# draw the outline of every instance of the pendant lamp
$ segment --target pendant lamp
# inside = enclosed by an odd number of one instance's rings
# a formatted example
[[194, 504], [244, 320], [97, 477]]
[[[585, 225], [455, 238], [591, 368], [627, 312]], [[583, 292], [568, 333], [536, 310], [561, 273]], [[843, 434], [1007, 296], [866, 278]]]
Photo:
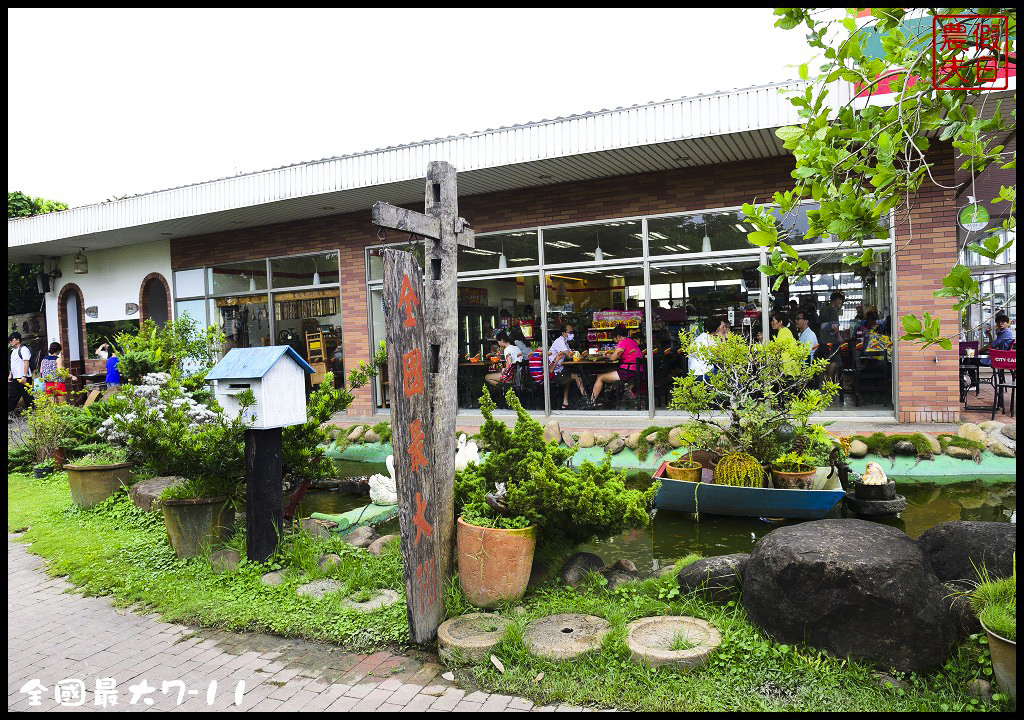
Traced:
[[313, 286], [317, 286], [321, 284], [321, 281], [320, 276], [318, 271], [315, 271], [313, 277]]
[[249, 282], [249, 291], [256, 291], [257, 289], [255, 278], [255, 276], [251, 276]]
[[507, 269], [507, 259], [504, 253], [503, 244], [502, 240], [501, 253], [498, 260], [498, 269]]
[[600, 246], [599, 239], [599, 230], [597, 233], [597, 244], [594, 255], [594, 259], [597, 263], [603, 261], [603, 254]]
[[712, 251], [711, 242], [710, 238], [707, 232], [707, 224], [705, 218], [704, 224], [705, 228], [705, 232], [702, 243], [702, 252], [708, 253]]

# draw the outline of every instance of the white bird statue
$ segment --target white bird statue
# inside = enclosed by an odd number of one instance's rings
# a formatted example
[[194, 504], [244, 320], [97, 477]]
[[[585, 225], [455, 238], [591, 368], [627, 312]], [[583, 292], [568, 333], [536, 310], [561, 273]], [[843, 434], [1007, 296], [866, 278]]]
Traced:
[[471, 441], [467, 442], [467, 438], [465, 434], [460, 434], [455, 459], [455, 467], [456, 471], [465, 470], [470, 463], [480, 464], [479, 448], [475, 442]]
[[370, 495], [372, 502], [378, 505], [394, 505], [398, 504], [397, 490], [394, 466], [394, 459], [393, 455], [388, 455], [386, 459], [386, 465], [390, 476], [386, 476], [381, 474], [375, 474], [370, 477], [368, 481], [370, 489]]

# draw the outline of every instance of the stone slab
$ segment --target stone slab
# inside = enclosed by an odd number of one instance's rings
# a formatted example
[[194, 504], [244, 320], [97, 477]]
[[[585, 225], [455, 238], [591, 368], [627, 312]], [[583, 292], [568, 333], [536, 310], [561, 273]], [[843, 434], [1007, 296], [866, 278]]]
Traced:
[[399, 601], [400, 597], [398, 593], [389, 589], [383, 589], [375, 592], [374, 595], [365, 601], [357, 601], [350, 599], [343, 600], [341, 604], [359, 612], [368, 613], [394, 604]]
[[499, 615], [491, 613], [471, 613], [446, 620], [438, 629], [438, 654], [445, 661], [450, 663], [456, 660], [463, 660], [473, 662], [484, 662], [501, 640], [509, 621]]
[[[721, 643], [721, 635], [715, 627], [703, 619], [683, 616], [655, 616], [638, 619], [628, 625], [627, 642], [633, 663], [653, 667], [670, 664], [683, 669], [692, 669], [705, 665], [711, 654]], [[677, 637], [684, 639], [693, 647], [676, 650], [671, 649]]]
[[523, 640], [529, 652], [535, 656], [558, 661], [572, 659], [590, 651], [597, 650], [603, 639], [610, 631], [611, 626], [609, 622], [596, 616], [572, 613], [549, 616], [537, 619], [529, 625], [524, 633]]

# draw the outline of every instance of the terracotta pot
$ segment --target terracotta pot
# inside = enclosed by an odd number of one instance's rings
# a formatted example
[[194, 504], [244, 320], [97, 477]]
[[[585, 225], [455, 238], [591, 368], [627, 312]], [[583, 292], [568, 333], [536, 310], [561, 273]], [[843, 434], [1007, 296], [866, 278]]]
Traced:
[[72, 464], [64, 465], [63, 469], [67, 471], [73, 503], [80, 508], [89, 508], [112, 496], [117, 489], [123, 486], [128, 488], [131, 478], [131, 463], [120, 463], [107, 465], [79, 466]]
[[491, 608], [503, 601], [520, 599], [525, 593], [530, 577], [536, 541], [536, 526], [512, 530], [480, 527], [467, 523], [460, 517], [457, 524], [457, 545], [459, 578], [464, 592], [471, 603], [478, 608]]
[[694, 462], [690, 463], [685, 460], [680, 459], [666, 464], [666, 473], [670, 479], [674, 480], [690, 482], [701, 482], [702, 465], [698, 462]]
[[62, 448], [55, 448], [53, 455], [53, 459], [56, 466], [60, 467], [66, 464], [67, 460], [67, 453], [66, 449]]
[[806, 490], [810, 489], [818, 468], [812, 467], [808, 471], [796, 472], [784, 472], [771, 467], [771, 473], [774, 487], [778, 489], [802, 489]]
[[171, 544], [179, 558], [195, 557], [203, 553], [205, 548], [225, 544], [230, 540], [233, 534], [235, 513], [228, 499], [223, 496], [215, 498], [208, 498], [173, 500], [162, 501], [161, 505], [166, 527]]
[[988, 643], [998, 689], [1009, 696], [1015, 705], [1016, 699], [1016, 643], [993, 632], [982, 623], [983, 628], [988, 636]]

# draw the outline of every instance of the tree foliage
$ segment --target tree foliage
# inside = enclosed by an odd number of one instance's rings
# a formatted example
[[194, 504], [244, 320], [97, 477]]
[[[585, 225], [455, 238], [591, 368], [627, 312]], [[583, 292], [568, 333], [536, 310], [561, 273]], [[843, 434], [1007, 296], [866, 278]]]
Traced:
[[[8, 262], [8, 315], [33, 312], [40, 309], [35, 277], [43, 268], [40, 264], [16, 263]], [[68, 209], [67, 205], [61, 202], [31, 197], [20, 191], [8, 192], [8, 219], [19, 218]]]
[[[861, 253], [842, 258], [845, 264], [868, 266], [874, 261], [873, 250], [863, 246], [868, 239], [889, 237], [890, 220], [906, 227], [904, 234], [913, 242], [912, 198], [926, 181], [938, 184], [931, 171], [933, 159], [928, 152], [934, 140], [950, 142], [957, 153], [957, 164], [974, 178], [990, 166], [1015, 169], [1015, 152], [1007, 152], [1003, 143], [1015, 130], [1015, 110], [1008, 114], [977, 89], [939, 90], [933, 78], [933, 64], [942, 70], [958, 51], [954, 44], [932, 43], [932, 22], [922, 23], [923, 33], [909, 33], [906, 20], [917, 17], [930, 18], [933, 11], [873, 8], [870, 23], [857, 23], [858, 8], [847, 8], [844, 18], [824, 19], [822, 10], [806, 8], [776, 8], [777, 26], [787, 30], [806, 25], [808, 43], [826, 59], [816, 80], [790, 98], [802, 119], [802, 125], [779, 128], [777, 134], [795, 158], [794, 189], [774, 194], [773, 200], [786, 215], [807, 198], [819, 203], [818, 209], [809, 212], [808, 238], [828, 236]], [[769, 249], [770, 259], [761, 269], [775, 279], [776, 290], [786, 277], [799, 278], [812, 271], [809, 263], [779, 234], [778, 221], [767, 207], [748, 204], [742, 208], [756, 229], [747, 236], [752, 244]], [[1010, 204], [1006, 220], [968, 244], [968, 249], [993, 260], [1013, 243], [1004, 241], [1002, 231], [1015, 230], [1015, 186], [1001, 187], [998, 197], [979, 200]], [[956, 264], [934, 295], [956, 298], [956, 311], [983, 300], [979, 283], [964, 266]], [[854, 83], [871, 97], [887, 82], [893, 91], [891, 105], [868, 105], [855, 98], [836, 111], [828, 100], [830, 85], [839, 79]], [[937, 318], [908, 315], [903, 317], [904, 339], [950, 349]], [[942, 9], [941, 14], [994, 14], [1008, 16], [1011, 53], [1015, 42], [1016, 8], [974, 9]], [[980, 83], [982, 49], [967, 37], [971, 58], [964, 71], [973, 86]], [[880, 59], [867, 51], [869, 39], [876, 33], [884, 53]], [[800, 78], [809, 79], [808, 64], [800, 65]]]

